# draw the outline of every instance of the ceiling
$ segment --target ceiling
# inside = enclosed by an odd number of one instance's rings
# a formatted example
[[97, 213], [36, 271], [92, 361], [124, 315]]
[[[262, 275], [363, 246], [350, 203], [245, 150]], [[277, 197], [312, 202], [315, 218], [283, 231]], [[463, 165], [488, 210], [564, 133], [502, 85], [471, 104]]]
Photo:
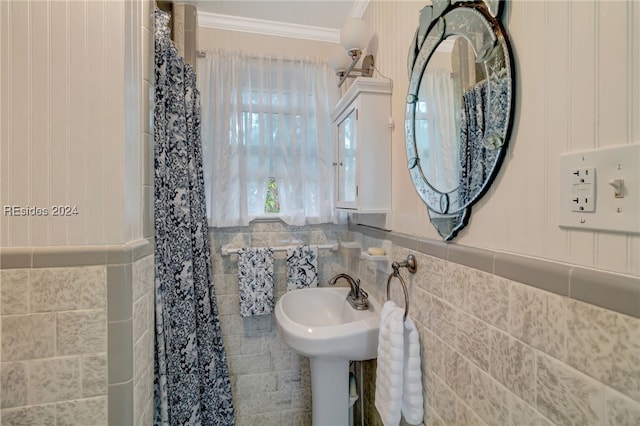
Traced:
[[258, 33], [333, 42], [339, 42], [339, 31], [346, 19], [350, 17], [361, 17], [370, 0], [192, 0], [198, 10], [198, 22], [200, 26]]

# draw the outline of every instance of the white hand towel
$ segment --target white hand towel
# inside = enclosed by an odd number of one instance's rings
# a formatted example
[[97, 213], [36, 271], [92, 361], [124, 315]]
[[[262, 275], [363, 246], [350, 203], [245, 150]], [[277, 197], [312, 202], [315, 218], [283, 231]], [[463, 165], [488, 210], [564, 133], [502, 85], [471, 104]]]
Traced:
[[274, 290], [273, 265], [273, 252], [271, 248], [242, 248], [238, 250], [238, 269], [240, 312], [241, 316], [245, 317], [257, 315], [264, 315], [272, 313], [275, 305]]
[[423, 403], [419, 337], [413, 321], [408, 317], [404, 320], [404, 309], [400, 308], [392, 301], [387, 301], [383, 306], [381, 314], [376, 377], [375, 405], [385, 426], [398, 426], [403, 414], [407, 423], [412, 425], [421, 424], [423, 417]]
[[406, 422], [411, 425], [417, 425], [422, 423], [424, 412], [421, 364], [419, 339], [419, 335], [413, 320], [408, 316], [404, 323], [404, 360], [402, 410], [402, 414]]
[[381, 313], [378, 346], [375, 399], [375, 405], [385, 426], [398, 425], [401, 418], [402, 397], [403, 391], [404, 351], [404, 341], [403, 310], [395, 305], [394, 301], [387, 301], [383, 306]]
[[318, 253], [318, 249], [317, 245], [306, 245], [302, 246], [292, 247], [287, 249], [287, 266], [288, 270], [287, 277], [287, 291], [318, 286], [318, 267], [317, 263]]

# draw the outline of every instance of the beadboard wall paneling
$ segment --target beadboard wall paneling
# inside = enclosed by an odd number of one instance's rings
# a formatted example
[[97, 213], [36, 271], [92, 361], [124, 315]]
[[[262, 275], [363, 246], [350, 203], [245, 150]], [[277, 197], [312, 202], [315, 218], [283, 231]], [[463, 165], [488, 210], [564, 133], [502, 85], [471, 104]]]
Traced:
[[[151, 58], [142, 51], [153, 50], [152, 37], [143, 37], [143, 32], [150, 33], [150, 6], [140, 2], [66, 1], [52, 2], [1, 2], [0, 7], [1, 86], [2, 98], [0, 125], [2, 139], [0, 184], [0, 247], [122, 243], [141, 238], [143, 233], [143, 207], [142, 158], [147, 155], [141, 119], [148, 120], [149, 110], [141, 107], [143, 99], [148, 99], [149, 78], [142, 75], [153, 67], [142, 64]], [[48, 215], [12, 216], [4, 212], [5, 206], [36, 207], [48, 210]], [[53, 216], [53, 206], [77, 207], [77, 216]]]
[[[70, 35], [67, 30], [71, 21], [70, 12], [66, 4], [54, 1], [51, 5], [51, 21], [50, 39], [51, 51], [56, 53], [50, 57], [50, 82], [51, 86], [50, 95], [52, 99], [60, 100], [57, 108], [51, 110], [50, 170], [49, 175], [52, 182], [65, 182], [70, 164], [70, 120], [69, 115], [70, 107], [68, 94], [71, 86], [70, 75], [71, 67], [70, 54], [71, 50]], [[49, 234], [44, 233], [43, 236], [49, 238], [53, 241], [64, 241], [69, 233], [69, 218], [63, 218], [58, 225], [49, 227]], [[49, 185], [51, 200], [68, 200], [70, 196], [70, 185]]]
[[[5, 170], [8, 168], [8, 144], [1, 142], [8, 140], [8, 129], [3, 123], [2, 117], [3, 111], [7, 111], [9, 94], [3, 90], [9, 86], [6, 82], [8, 77], [8, 68], [4, 53], [8, 51], [6, 34], [7, 22], [7, 8], [6, 3], [0, 3], [0, 88], [2, 91], [2, 96], [0, 96], [0, 194], [6, 193], [8, 188]], [[0, 223], [0, 245], [4, 240], [7, 229], [4, 219]]]
[[[84, 53], [87, 49], [88, 43], [85, 26], [86, 6], [85, 2], [74, 2], [69, 5], [70, 26], [68, 31], [69, 37], [69, 66], [69, 83], [68, 102], [69, 108], [66, 116], [69, 123], [69, 145], [68, 149], [69, 167], [65, 169], [65, 178], [68, 179], [69, 194], [74, 194], [74, 198], [79, 197], [84, 198], [88, 183], [85, 179], [70, 179], [70, 170], [73, 163], [74, 176], [84, 176], [89, 166], [85, 160], [88, 147], [85, 136], [88, 124], [85, 117], [86, 111], [86, 105], [88, 73], [88, 67]], [[71, 244], [85, 241], [86, 230], [90, 223], [87, 215], [83, 212], [82, 216], [73, 219], [73, 226], [69, 226], [67, 239]], [[10, 245], [9, 241], [2, 241], [2, 245]]]
[[[516, 108], [512, 136], [505, 160], [494, 185], [481, 201], [474, 206], [470, 222], [454, 241], [464, 245], [515, 253], [633, 275], [640, 275], [640, 235], [561, 229], [557, 226], [559, 187], [559, 156], [563, 153], [631, 143], [640, 141], [640, 36], [640, 3], [633, 1], [518, 1], [506, 3], [502, 21], [510, 36], [516, 73]], [[413, 189], [406, 166], [404, 127], [404, 109], [408, 80], [406, 66], [407, 50], [418, 23], [419, 10], [425, 5], [420, 2], [402, 1], [371, 1], [363, 17], [375, 33], [367, 50], [375, 53], [378, 72], [392, 79], [394, 84], [392, 111], [395, 127], [392, 134], [393, 200], [393, 229], [398, 232], [436, 239], [440, 239], [428, 219], [427, 210]]]
[[639, 44], [640, 34], [640, 28], [637, 24], [640, 20], [640, 7], [633, 3], [627, 16], [627, 27], [629, 30], [627, 34], [627, 42], [631, 48], [631, 64], [633, 72], [629, 75], [630, 101], [629, 113], [631, 130], [631, 138], [636, 141], [640, 139], [640, 120], [636, 119], [640, 116], [640, 80], [635, 78], [640, 69], [640, 55], [637, 53], [640, 48]]
[[154, 151], [153, 114], [151, 109], [154, 99], [154, 66], [155, 62], [154, 55], [154, 18], [155, 2], [148, 0], [142, 3], [142, 42], [143, 48], [141, 53], [142, 57], [141, 67], [142, 77], [142, 96], [140, 105], [141, 111], [141, 127], [143, 134], [142, 157], [142, 213], [141, 224], [143, 238], [154, 238], [153, 188], [154, 176]]
[[[568, 82], [569, 91], [564, 95], [569, 97], [570, 101], [569, 109], [566, 114], [569, 122], [569, 151], [595, 148], [595, 119], [596, 115], [595, 68], [596, 61], [595, 30], [597, 32], [594, 3], [588, 3], [570, 5], [570, 18], [566, 24], [571, 28], [570, 37], [571, 42], [566, 53], [569, 59], [570, 74], [571, 78]], [[588, 265], [595, 265], [595, 233], [567, 231], [568, 245], [567, 250], [568, 260], [573, 263], [583, 262]], [[577, 45], [584, 44], [585, 40], [590, 45], [590, 49], [572, 49]]]
[[374, 36], [366, 52], [374, 54], [378, 76], [390, 77], [393, 81], [392, 112], [394, 127], [392, 133], [392, 188], [393, 228], [403, 223], [406, 230], [414, 230], [408, 233], [419, 232], [427, 219], [426, 209], [422, 209], [421, 201], [415, 193], [406, 165], [404, 122], [405, 103], [408, 86], [407, 55], [409, 46], [416, 30], [419, 12], [426, 3], [408, 2], [370, 2], [363, 17], [368, 23]]
[[[566, 23], [570, 15], [570, 4], [566, 2], [549, 2], [547, 6], [547, 18], [545, 28], [545, 38], [547, 61], [551, 63], [555, 63], [554, 74], [547, 71], [547, 85], [549, 94], [545, 103], [545, 120], [546, 124], [544, 138], [549, 160], [548, 174], [548, 181], [557, 182], [559, 178], [559, 155], [563, 152], [569, 152], [569, 124], [565, 114], [569, 110], [570, 100], [565, 92], [571, 81], [570, 64], [566, 57], [567, 46], [571, 43], [570, 33], [571, 29]], [[557, 237], [556, 242], [545, 241], [545, 249], [550, 259], [565, 259], [566, 255], [568, 235], [564, 234]], [[554, 220], [557, 216], [549, 214], [544, 234], [555, 232], [557, 226]], [[548, 197], [548, 206], [549, 212], [558, 212], [559, 197]]]
[[[13, 4], [3, 2], [0, 6], [3, 10], [2, 17], [2, 56], [3, 70], [2, 87], [3, 99], [8, 98], [2, 112], [2, 121], [3, 137], [2, 142], [3, 150], [6, 154], [2, 170], [2, 179], [3, 185], [2, 204], [5, 205], [5, 191], [14, 193], [11, 202], [17, 204], [27, 205], [29, 196], [30, 178], [28, 171], [30, 164], [29, 152], [28, 99], [29, 77], [26, 71], [28, 67], [28, 55], [22, 54], [18, 56], [17, 52], [28, 52], [28, 33], [29, 11], [27, 3], [17, 2]], [[25, 220], [15, 221], [7, 220], [2, 216], [3, 231], [2, 236], [4, 240], [12, 237], [7, 235], [10, 228], [20, 246], [20, 240], [27, 240], [29, 231], [29, 222]], [[10, 65], [8, 62], [7, 55], [16, 56]], [[10, 140], [16, 140], [22, 143], [9, 143]], [[9, 19], [9, 9], [11, 5], [11, 11], [11, 19]], [[13, 125], [8, 126], [9, 119]], [[16, 96], [17, 92], [24, 96]], [[11, 175], [12, 183], [8, 180]]]

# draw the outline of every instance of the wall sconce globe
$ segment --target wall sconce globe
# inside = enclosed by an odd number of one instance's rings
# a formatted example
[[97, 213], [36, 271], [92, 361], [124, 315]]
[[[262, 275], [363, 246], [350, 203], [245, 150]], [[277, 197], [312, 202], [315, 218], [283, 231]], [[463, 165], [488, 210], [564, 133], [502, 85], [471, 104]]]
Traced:
[[342, 28], [340, 34], [341, 44], [348, 52], [352, 52], [356, 50], [362, 51], [367, 45], [370, 39], [369, 29], [367, 23], [363, 20], [359, 18], [348, 18]]

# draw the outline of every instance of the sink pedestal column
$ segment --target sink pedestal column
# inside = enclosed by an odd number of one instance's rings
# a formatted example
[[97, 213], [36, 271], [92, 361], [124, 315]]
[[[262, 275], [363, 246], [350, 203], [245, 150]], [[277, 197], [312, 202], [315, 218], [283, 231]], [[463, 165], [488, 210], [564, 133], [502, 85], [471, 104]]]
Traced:
[[311, 357], [310, 362], [312, 389], [312, 426], [348, 426], [349, 422], [349, 360], [344, 358], [320, 357]]

